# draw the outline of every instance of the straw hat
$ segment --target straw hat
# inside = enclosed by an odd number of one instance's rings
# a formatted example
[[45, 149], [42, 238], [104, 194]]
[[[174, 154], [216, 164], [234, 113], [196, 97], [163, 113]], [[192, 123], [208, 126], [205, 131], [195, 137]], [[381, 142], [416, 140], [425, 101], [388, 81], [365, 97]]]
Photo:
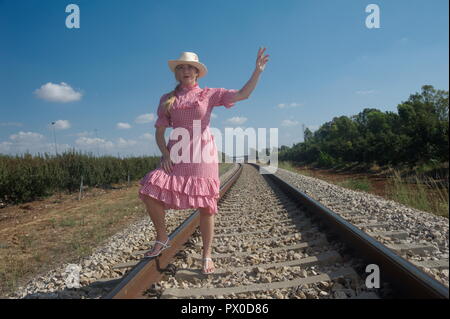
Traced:
[[199, 62], [198, 55], [192, 52], [182, 52], [180, 58], [177, 60], [169, 60], [168, 63], [170, 69], [174, 72], [177, 65], [182, 64], [188, 64], [196, 67], [199, 71], [198, 79], [206, 75], [207, 73], [207, 69], [205, 65]]

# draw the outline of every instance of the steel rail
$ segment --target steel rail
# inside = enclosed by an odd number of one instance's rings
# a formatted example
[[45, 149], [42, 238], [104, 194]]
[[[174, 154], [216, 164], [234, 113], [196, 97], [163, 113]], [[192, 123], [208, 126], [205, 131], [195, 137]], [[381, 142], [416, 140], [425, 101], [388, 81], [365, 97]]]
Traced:
[[[449, 299], [449, 289], [444, 285], [424, 272], [414, 265], [396, 254], [390, 249], [341, 217], [317, 201], [311, 198], [292, 185], [273, 174], [262, 174], [267, 176], [284, 190], [294, 200], [302, 204], [313, 214], [323, 221], [329, 229], [329, 231], [337, 236], [351, 248], [358, 252], [358, 256], [368, 264], [375, 264], [379, 267], [381, 277], [386, 279], [394, 288], [399, 298], [430, 299]], [[265, 167], [254, 163], [249, 163], [259, 169]]]
[[[167, 249], [160, 255], [156, 257], [142, 260], [136, 265], [121, 279], [120, 283], [111, 290], [103, 299], [145, 299], [144, 292], [151, 287], [151, 285], [160, 281], [170, 262], [192, 235], [199, 225], [200, 213], [198, 208], [169, 235], [171, 247]], [[239, 177], [243, 169], [243, 165], [239, 163], [239, 168], [224, 182], [220, 185], [219, 201], [223, 196]]]

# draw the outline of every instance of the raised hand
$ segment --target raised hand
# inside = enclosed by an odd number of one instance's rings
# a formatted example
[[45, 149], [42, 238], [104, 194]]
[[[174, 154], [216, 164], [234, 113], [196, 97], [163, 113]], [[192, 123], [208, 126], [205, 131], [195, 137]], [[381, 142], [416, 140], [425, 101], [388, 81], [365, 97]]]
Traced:
[[269, 55], [264, 55], [266, 48], [260, 48], [257, 55], [256, 65], [256, 69], [261, 72], [263, 72], [268, 61], [268, 59]]

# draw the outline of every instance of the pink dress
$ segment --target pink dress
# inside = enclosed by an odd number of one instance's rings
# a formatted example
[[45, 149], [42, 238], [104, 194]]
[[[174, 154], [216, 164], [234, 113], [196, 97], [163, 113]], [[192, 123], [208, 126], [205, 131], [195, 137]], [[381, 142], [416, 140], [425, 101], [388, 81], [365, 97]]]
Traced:
[[[177, 97], [170, 111], [170, 119], [165, 115], [163, 105], [169, 94], [164, 94], [161, 98], [157, 113], [158, 117], [154, 127], [162, 126], [174, 128], [167, 146], [169, 152], [175, 144], [179, 158], [178, 163], [174, 163], [171, 174], [167, 174], [163, 168], [159, 167], [147, 173], [140, 181], [139, 197], [142, 201], [145, 196], [150, 196], [163, 202], [164, 210], [171, 209], [207, 208], [209, 214], [217, 214], [217, 201], [219, 197], [220, 182], [218, 172], [218, 156], [215, 142], [209, 128], [210, 118], [213, 107], [223, 105], [227, 108], [233, 107], [232, 99], [238, 91], [221, 88], [207, 88], [201, 89], [197, 84], [191, 87], [183, 87], [176, 93]], [[186, 133], [175, 135], [174, 131]]]

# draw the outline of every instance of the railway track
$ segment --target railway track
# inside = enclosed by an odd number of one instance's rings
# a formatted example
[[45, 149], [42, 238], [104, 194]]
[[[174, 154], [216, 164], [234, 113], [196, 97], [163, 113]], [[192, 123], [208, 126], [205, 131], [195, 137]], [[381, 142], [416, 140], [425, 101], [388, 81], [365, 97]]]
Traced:
[[336, 214], [381, 243], [398, 255], [412, 263], [421, 270], [448, 287], [449, 282], [448, 277], [449, 264], [448, 251], [448, 219], [415, 210], [395, 202], [386, 200], [364, 192], [357, 192], [343, 188], [312, 178], [292, 173], [282, 169], [278, 169], [276, 176], [289, 183], [294, 187], [302, 190], [307, 195]]
[[[170, 236], [172, 247], [156, 258], [144, 260], [139, 259], [145, 251], [132, 252], [134, 260], [114, 267], [128, 270], [105, 298], [269, 298], [335, 298], [339, 299], [356, 298], [448, 298], [448, 289], [371, 237], [274, 175], [261, 175], [256, 165], [240, 164], [234, 172], [229, 172], [228, 180], [222, 183], [219, 211], [216, 220], [213, 254], [216, 270], [214, 274], [208, 276], [201, 274], [201, 239], [198, 231], [199, 215], [195, 210]], [[368, 275], [366, 265], [376, 265], [382, 274], [379, 288], [368, 288], [366, 282]]]

